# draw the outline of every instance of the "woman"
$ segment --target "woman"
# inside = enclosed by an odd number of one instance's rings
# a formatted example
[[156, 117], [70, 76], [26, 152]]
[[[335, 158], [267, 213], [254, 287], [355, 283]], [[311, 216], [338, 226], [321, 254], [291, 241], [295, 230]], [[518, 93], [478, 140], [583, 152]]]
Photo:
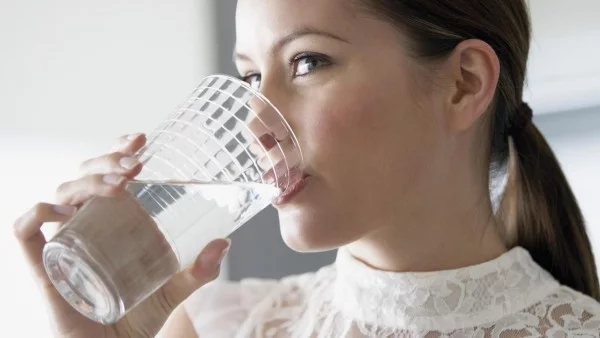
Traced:
[[487, 0], [339, 0], [317, 1], [239, 0], [237, 12], [236, 66], [244, 79], [261, 90], [283, 112], [300, 140], [306, 162], [307, 185], [287, 203], [278, 205], [283, 239], [291, 248], [303, 252], [339, 248], [336, 263], [317, 272], [276, 281], [245, 281], [240, 284], [215, 283], [199, 288], [218, 274], [218, 265], [230, 244], [220, 239], [208, 245], [193, 266], [176, 277], [117, 324], [106, 328], [82, 318], [60, 298], [39, 266], [43, 237], [38, 229], [43, 222], [68, 220], [75, 207], [93, 195], [114, 196], [141, 168], [128, 157], [144, 144], [144, 136], [123, 137], [117, 152], [89, 160], [83, 166], [85, 177], [59, 187], [57, 205], [40, 204], [16, 222], [16, 232], [46, 297], [57, 337], [152, 337], [169, 318], [164, 331], [166, 337], [361, 337], [462, 337], [599, 336], [600, 328], [600, 290], [592, 252], [578, 205], [551, 149], [531, 120], [532, 113], [522, 97], [530, 39], [530, 25], [524, 0]]

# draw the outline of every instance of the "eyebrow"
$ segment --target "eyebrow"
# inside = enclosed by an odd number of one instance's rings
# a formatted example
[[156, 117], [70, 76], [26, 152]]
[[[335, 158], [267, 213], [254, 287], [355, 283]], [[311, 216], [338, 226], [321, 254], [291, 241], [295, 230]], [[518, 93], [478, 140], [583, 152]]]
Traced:
[[[349, 41], [338, 36], [337, 35], [309, 27], [304, 27], [284, 37], [275, 43], [272, 49], [272, 52], [282, 49], [286, 45], [299, 38], [311, 35], [315, 35], [325, 37], [332, 39], [337, 40], [344, 43], [350, 43]], [[250, 60], [249, 56], [234, 51], [233, 58], [234, 64], [236, 60]]]

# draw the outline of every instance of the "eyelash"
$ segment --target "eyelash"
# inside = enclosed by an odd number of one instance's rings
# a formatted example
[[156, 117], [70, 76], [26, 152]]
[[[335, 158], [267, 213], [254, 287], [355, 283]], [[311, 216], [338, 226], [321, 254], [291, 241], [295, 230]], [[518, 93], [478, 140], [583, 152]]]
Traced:
[[302, 75], [296, 75], [297, 70], [299, 62], [305, 60], [309, 59], [313, 59], [319, 62], [323, 62], [326, 64], [320, 66], [315, 69], [331, 66], [331, 62], [330, 58], [325, 55], [319, 53], [309, 52], [304, 53], [300, 53], [290, 60], [289, 65], [292, 69], [292, 76], [298, 77], [305, 76], [312, 73], [312, 71], [306, 74]]
[[[332, 62], [329, 57], [323, 54], [311, 52], [306, 52], [295, 55], [289, 62], [289, 66], [291, 67], [291, 77], [301, 77], [309, 75], [315, 71], [311, 71], [305, 74], [300, 75], [296, 75], [298, 67], [299, 62], [308, 59], [314, 59], [320, 62], [324, 62], [326, 64], [319, 66], [314, 70], [316, 70], [330, 66]], [[250, 83], [250, 78], [258, 76], [260, 80], [261, 74], [257, 72], [250, 72], [245, 75], [239, 77], [240, 80]]]

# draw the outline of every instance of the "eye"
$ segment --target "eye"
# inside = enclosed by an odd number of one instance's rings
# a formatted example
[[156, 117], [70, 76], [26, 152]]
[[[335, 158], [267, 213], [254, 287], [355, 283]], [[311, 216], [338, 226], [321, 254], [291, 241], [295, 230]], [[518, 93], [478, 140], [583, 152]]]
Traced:
[[260, 88], [261, 78], [261, 74], [259, 73], [250, 73], [246, 75], [241, 77], [241, 81], [242, 80], [248, 83], [253, 89], [257, 90]]
[[320, 68], [326, 67], [331, 65], [331, 61], [324, 55], [311, 53], [307, 53], [305, 54], [301, 54], [295, 57], [292, 62], [294, 70], [294, 76], [298, 77], [307, 75]]

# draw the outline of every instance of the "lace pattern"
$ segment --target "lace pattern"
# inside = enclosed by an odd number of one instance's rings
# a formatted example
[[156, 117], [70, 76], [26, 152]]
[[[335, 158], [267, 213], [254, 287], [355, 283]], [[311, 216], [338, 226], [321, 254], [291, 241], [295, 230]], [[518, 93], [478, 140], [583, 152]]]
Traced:
[[[429, 273], [393, 273], [376, 271], [355, 260], [341, 248], [335, 265], [326, 267], [314, 273], [286, 278], [280, 281], [247, 280], [237, 284], [216, 284], [198, 291], [186, 301], [186, 308], [200, 337], [315, 337], [425, 337], [440, 338], [479, 337], [483, 338], [544, 337], [600, 337], [600, 305], [593, 299], [560, 285], [544, 270], [533, 261], [527, 251], [521, 248], [515, 248], [495, 260], [467, 268]], [[222, 326], [232, 328], [226, 333]]]

